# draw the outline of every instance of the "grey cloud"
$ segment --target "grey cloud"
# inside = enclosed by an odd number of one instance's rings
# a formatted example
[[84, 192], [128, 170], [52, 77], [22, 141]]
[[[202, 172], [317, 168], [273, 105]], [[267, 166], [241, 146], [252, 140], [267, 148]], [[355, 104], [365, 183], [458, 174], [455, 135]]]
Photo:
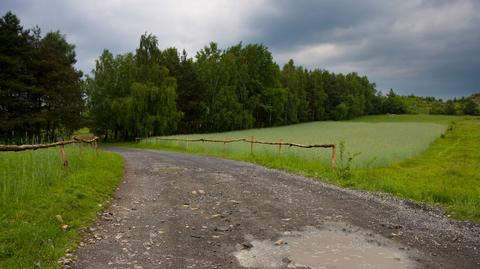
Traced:
[[480, 32], [477, 28], [480, 23], [480, 17], [475, 11], [480, 9], [480, 2], [473, 0], [392, 0], [388, 1], [378, 0], [352, 1], [344, 0], [326, 0], [322, 1], [306, 0], [290, 1], [286, 0], [204, 1], [173, 0], [159, 1], [144, 0], [134, 1], [41, 1], [11, 1], [0, 2], [0, 11], [13, 10], [28, 28], [37, 24], [45, 31], [58, 29], [67, 35], [67, 39], [77, 45], [78, 67], [87, 72], [93, 67], [94, 61], [105, 47], [117, 54], [135, 50], [140, 34], [146, 31], [157, 34], [161, 47], [175, 46], [180, 49], [185, 48], [192, 55], [209, 41], [218, 41], [221, 46], [229, 46], [241, 41], [263, 43], [271, 49], [277, 62], [282, 65], [290, 58], [309, 68], [319, 67], [338, 72], [357, 72], [367, 76], [383, 90], [393, 88], [404, 94], [410, 93], [447, 97], [466, 95], [480, 90], [480, 76], [476, 74], [480, 67]]

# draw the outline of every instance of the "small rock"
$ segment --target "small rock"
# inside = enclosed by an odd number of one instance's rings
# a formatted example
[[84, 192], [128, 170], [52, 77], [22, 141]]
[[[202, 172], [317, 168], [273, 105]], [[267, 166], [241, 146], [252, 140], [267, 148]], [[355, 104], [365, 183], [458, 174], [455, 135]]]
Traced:
[[197, 195], [197, 191], [193, 190], [195, 191], [192, 191], [192, 195]]
[[215, 231], [226, 232], [230, 230], [230, 227], [224, 226], [217, 226], [219, 227], [215, 227]]
[[280, 239], [278, 240], [274, 243], [274, 244], [278, 246], [281, 245], [287, 244], [284, 240]]
[[289, 264], [293, 261], [287, 257], [284, 257], [282, 260], [283, 263]]
[[140, 265], [135, 264], [133, 268], [134, 269], [144, 269], [144, 267]]
[[107, 221], [111, 221], [114, 219], [112, 217], [105, 215], [103, 215], [102, 218], [103, 220]]
[[253, 247], [253, 245], [249, 242], [245, 242], [241, 244], [243, 248], [244, 247], [245, 249], [249, 249]]
[[69, 225], [65, 224], [60, 227], [65, 231], [69, 228]]
[[198, 193], [203, 194], [205, 194], [205, 191], [203, 190], [198, 190]]

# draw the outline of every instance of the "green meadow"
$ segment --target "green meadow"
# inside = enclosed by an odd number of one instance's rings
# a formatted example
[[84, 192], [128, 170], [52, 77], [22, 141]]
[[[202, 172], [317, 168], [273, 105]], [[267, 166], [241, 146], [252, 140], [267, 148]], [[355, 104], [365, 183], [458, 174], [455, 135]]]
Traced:
[[361, 117], [354, 120], [341, 122], [317, 122], [280, 127], [211, 134], [203, 134], [172, 137], [187, 138], [207, 138], [216, 139], [253, 137], [257, 140], [278, 141], [280, 140], [299, 143], [344, 143], [343, 150], [338, 149], [337, 158], [338, 168], [334, 171], [330, 166], [331, 149], [302, 149], [282, 148], [282, 153], [278, 154], [278, 147], [254, 145], [254, 153], [250, 154], [250, 143], [229, 144], [224, 148], [223, 143], [191, 142], [160, 141], [154, 138], [146, 139], [136, 144], [125, 144], [131, 147], [158, 149], [209, 155], [253, 162], [269, 167], [295, 172], [340, 186], [371, 191], [379, 191], [437, 206], [443, 207], [452, 217], [480, 222], [480, 117], [416, 115], [385, 115]]
[[70, 167], [64, 169], [58, 147], [54, 148], [17, 152], [0, 152], [0, 227], [0, 268], [61, 268], [57, 261], [65, 253], [65, 249], [74, 249], [80, 238], [80, 231], [91, 224], [95, 217], [97, 212], [103, 209], [104, 205], [116, 187], [123, 172], [123, 161], [121, 157], [114, 154], [101, 151], [96, 152], [88, 147], [83, 146], [83, 159], [80, 160], [78, 146], [65, 146]]
[[[354, 121], [343, 121], [337, 122], [333, 121], [313, 122], [272, 128], [256, 129], [220, 133], [172, 136], [166, 138], [195, 139], [203, 138], [219, 140], [245, 138], [263, 141], [271, 141], [276, 142], [280, 141], [304, 144], [339, 144], [343, 141], [345, 145], [345, 154], [356, 155], [351, 164], [355, 167], [382, 167], [417, 155], [427, 149], [432, 142], [446, 131], [448, 124], [441, 124], [446, 119], [442, 118], [431, 122], [411, 122], [407, 120], [412, 117], [398, 116], [386, 116], [382, 117], [364, 117]], [[331, 159], [331, 150], [320, 148], [306, 149], [291, 147], [283, 147], [280, 154], [305, 160], [316, 160], [325, 164], [329, 163]], [[188, 144], [189, 150], [200, 151], [213, 151], [224, 152], [224, 143], [200, 143], [196, 142]], [[230, 154], [251, 154], [251, 144], [243, 142], [236, 142], [225, 145], [225, 150]], [[278, 146], [255, 144], [253, 152], [258, 155], [278, 155]], [[160, 144], [172, 147], [178, 146], [183, 147], [187, 146], [185, 142], [179, 143], [175, 141], [167, 142], [152, 138], [140, 142], [147, 144]], [[393, 118], [392, 122], [387, 120]]]

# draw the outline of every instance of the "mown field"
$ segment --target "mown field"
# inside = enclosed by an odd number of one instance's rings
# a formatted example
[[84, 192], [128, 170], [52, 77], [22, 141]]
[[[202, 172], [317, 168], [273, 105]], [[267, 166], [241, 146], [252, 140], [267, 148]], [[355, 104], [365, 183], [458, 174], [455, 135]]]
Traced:
[[65, 250], [74, 248], [80, 239], [80, 230], [92, 223], [98, 211], [103, 209], [105, 203], [117, 185], [123, 172], [123, 161], [121, 157], [114, 154], [101, 151], [97, 154], [87, 146], [83, 148], [84, 159], [80, 161], [78, 146], [66, 146], [66, 152], [70, 166], [64, 170], [58, 148], [41, 149], [33, 151], [13, 152], [0, 152], [0, 268], [61, 268], [57, 260], [65, 254]]
[[[281, 140], [300, 143], [339, 143], [344, 140], [345, 147], [343, 153], [338, 156], [338, 169], [334, 172], [330, 166], [330, 149], [287, 149], [279, 156], [277, 147], [255, 145], [254, 154], [250, 154], [250, 143], [228, 145], [224, 151], [223, 144], [201, 143], [189, 143], [187, 148], [185, 143], [158, 141], [154, 138], [144, 140], [137, 144], [128, 144], [134, 147], [170, 150], [218, 156], [258, 163], [269, 167], [282, 169], [299, 173], [342, 186], [373, 191], [387, 192], [401, 197], [413, 199], [424, 203], [441, 206], [456, 218], [480, 222], [480, 117], [470, 117], [416, 115], [383, 116], [362, 117], [351, 121], [339, 122], [318, 122], [273, 128], [213, 134], [189, 135], [188, 138], [213, 138], [217, 139], [251, 137], [261, 140], [277, 141]], [[353, 158], [351, 162], [347, 160]]]

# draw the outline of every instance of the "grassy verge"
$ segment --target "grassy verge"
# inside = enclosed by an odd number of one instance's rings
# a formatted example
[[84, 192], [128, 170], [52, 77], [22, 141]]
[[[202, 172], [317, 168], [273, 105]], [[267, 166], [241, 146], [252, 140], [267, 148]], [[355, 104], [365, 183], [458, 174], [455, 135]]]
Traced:
[[19, 152], [0, 152], [0, 268], [59, 268], [58, 259], [65, 254], [66, 249], [74, 249], [80, 239], [80, 231], [91, 224], [99, 210], [103, 209], [104, 203], [108, 200], [118, 183], [123, 173], [123, 159], [118, 155], [101, 151], [97, 154], [91, 149], [84, 147], [83, 151], [84, 158], [80, 161], [77, 146], [67, 146], [66, 150], [69, 161], [69, 168], [64, 170], [58, 148]]
[[439, 138], [435, 140], [427, 150], [416, 156], [403, 161], [395, 162], [385, 167], [369, 167], [357, 168], [349, 167], [348, 155], [345, 151], [344, 158], [339, 160], [339, 169], [335, 172], [324, 162], [318, 159], [312, 160], [306, 160], [293, 154], [283, 154], [279, 156], [270, 152], [260, 152], [253, 155], [248, 153], [224, 151], [214, 147], [192, 147], [186, 148], [184, 144], [177, 145], [173, 142], [158, 144], [141, 143], [137, 144], [117, 144], [131, 147], [151, 149], [157, 149], [217, 156], [256, 163], [269, 167], [298, 173], [332, 183], [340, 186], [372, 191], [379, 191], [429, 204], [443, 207], [455, 218], [480, 222], [480, 117], [427, 116], [407, 115], [405, 116], [387, 116], [359, 118], [354, 121], [373, 122], [425, 122], [445, 124], [450, 124], [448, 130]]

